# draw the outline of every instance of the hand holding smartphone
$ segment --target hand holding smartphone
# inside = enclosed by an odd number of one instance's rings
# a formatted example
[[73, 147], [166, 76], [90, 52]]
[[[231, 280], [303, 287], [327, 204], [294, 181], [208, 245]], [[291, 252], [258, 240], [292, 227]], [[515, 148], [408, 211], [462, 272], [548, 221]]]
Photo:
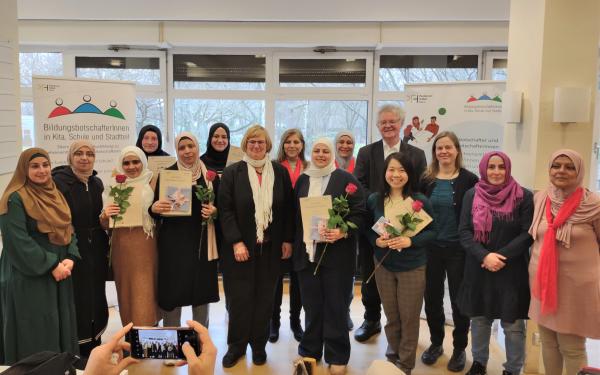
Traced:
[[185, 327], [133, 327], [127, 335], [127, 340], [131, 345], [131, 357], [138, 359], [186, 359], [182, 350], [182, 345], [187, 341], [191, 346], [197, 355], [201, 354], [201, 349], [197, 334], [193, 328]]

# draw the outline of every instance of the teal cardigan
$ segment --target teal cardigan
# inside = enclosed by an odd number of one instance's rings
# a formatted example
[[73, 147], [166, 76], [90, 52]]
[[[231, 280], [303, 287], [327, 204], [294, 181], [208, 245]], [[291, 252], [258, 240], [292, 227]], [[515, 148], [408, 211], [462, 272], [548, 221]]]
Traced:
[[[415, 236], [411, 238], [412, 245], [399, 252], [394, 250], [387, 256], [382, 265], [389, 271], [394, 272], [403, 272], [412, 270], [424, 265], [427, 263], [426, 247], [430, 242], [435, 240], [437, 235], [438, 229], [435, 220]], [[367, 204], [367, 208], [371, 216], [371, 227], [380, 217], [384, 216], [384, 209], [379, 203], [379, 193], [373, 193], [368, 197]], [[374, 249], [375, 257], [379, 263], [387, 252], [389, 248], [381, 248], [376, 245], [377, 234], [369, 226], [367, 235]], [[411, 196], [413, 200], [420, 200], [424, 204], [423, 209], [432, 216], [433, 209], [429, 201], [426, 196], [420, 193], [416, 193]]]

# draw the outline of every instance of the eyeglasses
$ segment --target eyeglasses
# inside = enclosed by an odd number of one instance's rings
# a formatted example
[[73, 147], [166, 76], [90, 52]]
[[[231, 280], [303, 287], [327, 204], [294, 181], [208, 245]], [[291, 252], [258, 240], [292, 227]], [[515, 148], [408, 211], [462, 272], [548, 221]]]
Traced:
[[384, 126], [389, 124], [390, 125], [395, 125], [399, 123], [399, 120], [386, 120], [388, 121], [383, 120], [385, 121], [379, 121], [379, 125]]
[[260, 140], [249, 140], [247, 143], [252, 146], [264, 146], [266, 143], [266, 141]]
[[123, 161], [122, 164], [124, 166], [128, 166], [133, 165], [131, 166], [136, 166], [142, 163], [140, 162], [142, 161], [135, 159], [133, 160], [127, 161]]
[[81, 157], [85, 156], [89, 158], [93, 158], [95, 157], [95, 153], [91, 152], [87, 152], [77, 151], [72, 154], [76, 157]]

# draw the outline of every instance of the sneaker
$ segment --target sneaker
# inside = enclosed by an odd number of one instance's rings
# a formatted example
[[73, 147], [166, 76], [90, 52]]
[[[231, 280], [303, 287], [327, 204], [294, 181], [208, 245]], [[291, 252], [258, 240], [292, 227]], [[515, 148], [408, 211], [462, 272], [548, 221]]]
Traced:
[[437, 360], [443, 353], [443, 349], [442, 345], [436, 345], [432, 344], [429, 348], [424, 351], [421, 357], [421, 360], [424, 364], [429, 365], [434, 365]]
[[482, 365], [479, 361], [474, 361], [471, 367], [467, 373], [464, 375], [486, 375], [486, 366]]
[[466, 359], [466, 355], [464, 350], [454, 350], [452, 355], [447, 365], [447, 369], [450, 371], [455, 372], [459, 372], [463, 370], [464, 370], [465, 366]]

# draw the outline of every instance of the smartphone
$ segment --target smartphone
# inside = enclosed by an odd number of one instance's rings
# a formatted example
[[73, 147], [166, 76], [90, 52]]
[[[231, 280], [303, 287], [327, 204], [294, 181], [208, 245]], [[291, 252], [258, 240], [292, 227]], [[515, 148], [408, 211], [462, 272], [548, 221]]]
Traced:
[[138, 359], [185, 359], [182, 349], [182, 345], [187, 342], [191, 345], [197, 355], [201, 354], [201, 349], [196, 331], [188, 327], [134, 327], [127, 333], [127, 340], [131, 346], [131, 357]]

